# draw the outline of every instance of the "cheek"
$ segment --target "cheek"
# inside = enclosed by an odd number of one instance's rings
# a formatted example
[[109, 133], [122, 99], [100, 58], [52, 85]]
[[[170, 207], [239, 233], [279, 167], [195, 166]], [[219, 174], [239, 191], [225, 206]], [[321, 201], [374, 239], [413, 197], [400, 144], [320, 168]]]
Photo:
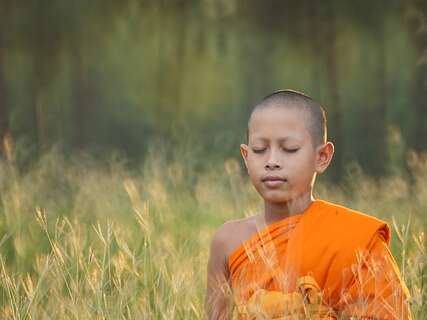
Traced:
[[247, 165], [248, 172], [252, 175], [256, 175], [259, 170], [261, 165], [259, 160], [252, 158], [248, 158]]
[[300, 156], [296, 157], [290, 161], [289, 160], [289, 165], [290, 173], [295, 176], [296, 175], [300, 176], [302, 175], [306, 175], [310, 174], [315, 171], [315, 162], [312, 154], [301, 154]]
[[257, 168], [251, 167], [249, 165], [248, 169], [248, 173], [250, 178], [254, 184], [257, 184], [259, 180], [259, 174], [257, 170], [255, 169]]
[[249, 162], [247, 164], [247, 171], [250, 179], [253, 180], [256, 174], [256, 171], [253, 165], [253, 163]]

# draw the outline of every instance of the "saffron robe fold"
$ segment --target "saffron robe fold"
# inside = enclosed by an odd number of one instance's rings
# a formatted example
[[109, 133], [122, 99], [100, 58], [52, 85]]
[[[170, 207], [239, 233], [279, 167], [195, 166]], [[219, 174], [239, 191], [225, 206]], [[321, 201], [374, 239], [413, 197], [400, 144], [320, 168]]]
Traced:
[[401, 279], [397, 265], [388, 248], [390, 240], [390, 229], [385, 222], [357, 211], [322, 200], [316, 200], [301, 214], [292, 216], [272, 224], [262, 230], [246, 241], [229, 255], [228, 261], [234, 298], [240, 313], [244, 315], [246, 302], [259, 289], [290, 293], [295, 292], [297, 280], [307, 275], [312, 276], [322, 289], [323, 303], [333, 309], [338, 315], [374, 317], [381, 319], [411, 319], [408, 303], [409, 292]]

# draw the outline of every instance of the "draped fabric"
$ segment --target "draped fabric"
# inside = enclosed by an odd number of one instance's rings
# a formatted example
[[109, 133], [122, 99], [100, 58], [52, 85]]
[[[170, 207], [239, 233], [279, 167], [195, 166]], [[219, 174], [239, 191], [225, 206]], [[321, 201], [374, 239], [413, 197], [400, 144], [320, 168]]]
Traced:
[[298, 292], [297, 281], [309, 274], [319, 286], [322, 294], [322, 304], [340, 315], [355, 316], [373, 316], [383, 319], [410, 319], [410, 311], [406, 301], [409, 297], [409, 293], [401, 278], [397, 265], [388, 247], [390, 239], [390, 230], [385, 222], [357, 211], [322, 200], [315, 200], [305, 211], [300, 214], [283, 219], [264, 228], [244, 242], [229, 255], [228, 262], [235, 301], [243, 320], [247, 311], [247, 303], [252, 296], [261, 290], [291, 294]]

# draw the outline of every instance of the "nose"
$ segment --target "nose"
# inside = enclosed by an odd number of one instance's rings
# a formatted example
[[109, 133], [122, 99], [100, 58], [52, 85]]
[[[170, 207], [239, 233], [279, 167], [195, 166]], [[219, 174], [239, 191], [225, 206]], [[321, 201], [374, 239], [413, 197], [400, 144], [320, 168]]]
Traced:
[[265, 169], [269, 170], [273, 170], [280, 169], [281, 167], [280, 165], [271, 163], [268, 163], [265, 165]]
[[269, 156], [265, 165], [265, 169], [270, 170], [281, 169], [281, 166], [278, 160], [277, 159], [276, 152], [275, 152], [272, 150], [269, 155]]

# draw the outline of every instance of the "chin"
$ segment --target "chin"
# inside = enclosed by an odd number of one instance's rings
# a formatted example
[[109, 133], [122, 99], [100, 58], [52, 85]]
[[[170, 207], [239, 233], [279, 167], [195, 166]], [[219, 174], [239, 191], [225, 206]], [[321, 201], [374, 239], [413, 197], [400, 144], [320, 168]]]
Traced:
[[292, 199], [291, 198], [290, 195], [282, 192], [272, 193], [271, 192], [267, 194], [263, 194], [262, 196], [265, 201], [272, 203], [283, 203], [288, 201]]

